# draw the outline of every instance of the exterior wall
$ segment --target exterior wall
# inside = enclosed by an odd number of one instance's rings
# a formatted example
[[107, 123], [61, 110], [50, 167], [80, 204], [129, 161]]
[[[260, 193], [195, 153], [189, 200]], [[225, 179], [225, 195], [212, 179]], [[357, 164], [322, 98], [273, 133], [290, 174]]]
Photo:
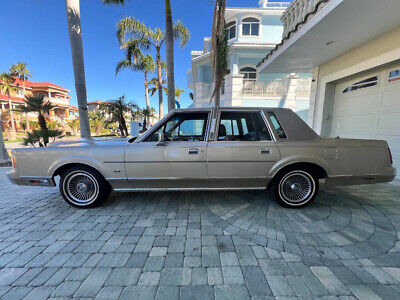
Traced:
[[329, 121], [329, 110], [332, 105], [333, 97], [332, 88], [338, 80], [345, 79], [355, 75], [359, 75], [363, 73], [396, 61], [400, 59], [400, 28], [387, 33], [380, 37], [346, 53], [326, 63], [321, 65], [313, 71], [313, 80], [314, 78], [310, 103], [310, 112], [308, 120], [317, 133], [325, 135], [329, 134], [323, 124]]

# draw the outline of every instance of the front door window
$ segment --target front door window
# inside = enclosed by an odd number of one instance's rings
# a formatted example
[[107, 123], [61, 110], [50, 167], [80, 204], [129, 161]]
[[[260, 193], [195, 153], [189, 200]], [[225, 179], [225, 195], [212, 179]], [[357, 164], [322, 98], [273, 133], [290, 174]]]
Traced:
[[154, 142], [158, 141], [158, 135], [161, 130], [164, 134], [165, 141], [188, 141], [192, 142], [201, 141], [205, 141], [206, 128], [208, 116], [208, 112], [194, 112], [192, 113], [176, 113], [163, 124], [144, 141], [147, 142]]

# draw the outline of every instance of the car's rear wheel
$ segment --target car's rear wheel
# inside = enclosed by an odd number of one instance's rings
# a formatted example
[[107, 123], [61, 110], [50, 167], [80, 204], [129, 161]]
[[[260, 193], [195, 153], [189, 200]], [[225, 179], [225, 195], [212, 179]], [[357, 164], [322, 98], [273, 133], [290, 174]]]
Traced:
[[60, 185], [60, 192], [65, 201], [72, 206], [80, 208], [89, 208], [101, 205], [107, 198], [111, 190], [109, 185], [100, 173], [89, 167], [83, 166], [76, 166], [67, 169], [61, 174]]
[[299, 208], [309, 204], [316, 198], [319, 188], [319, 184], [317, 176], [315, 176], [313, 171], [308, 169], [288, 169], [278, 174], [272, 183], [272, 196], [278, 203], [285, 207]]

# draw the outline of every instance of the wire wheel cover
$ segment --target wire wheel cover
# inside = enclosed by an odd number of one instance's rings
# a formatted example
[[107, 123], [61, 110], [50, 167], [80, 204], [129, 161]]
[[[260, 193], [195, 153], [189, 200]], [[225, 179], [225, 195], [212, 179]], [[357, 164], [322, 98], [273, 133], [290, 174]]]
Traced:
[[311, 198], [315, 191], [315, 185], [314, 181], [310, 175], [304, 172], [299, 171], [295, 171], [290, 173], [283, 177], [280, 183], [279, 188], [279, 193], [281, 197], [284, 200], [291, 203], [301, 203]]
[[78, 205], [86, 205], [91, 203], [96, 200], [99, 192], [99, 187], [96, 179], [90, 174], [86, 172], [82, 171], [77, 172], [73, 173], [68, 176], [64, 183], [64, 190], [69, 199], [73, 202]]

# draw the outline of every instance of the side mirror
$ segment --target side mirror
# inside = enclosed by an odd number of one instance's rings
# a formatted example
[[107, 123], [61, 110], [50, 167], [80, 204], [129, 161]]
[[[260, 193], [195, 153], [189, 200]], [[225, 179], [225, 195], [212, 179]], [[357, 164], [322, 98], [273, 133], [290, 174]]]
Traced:
[[158, 133], [158, 142], [154, 145], [157, 146], [166, 146], [167, 144], [165, 140], [165, 136], [163, 131], [162, 131]]

